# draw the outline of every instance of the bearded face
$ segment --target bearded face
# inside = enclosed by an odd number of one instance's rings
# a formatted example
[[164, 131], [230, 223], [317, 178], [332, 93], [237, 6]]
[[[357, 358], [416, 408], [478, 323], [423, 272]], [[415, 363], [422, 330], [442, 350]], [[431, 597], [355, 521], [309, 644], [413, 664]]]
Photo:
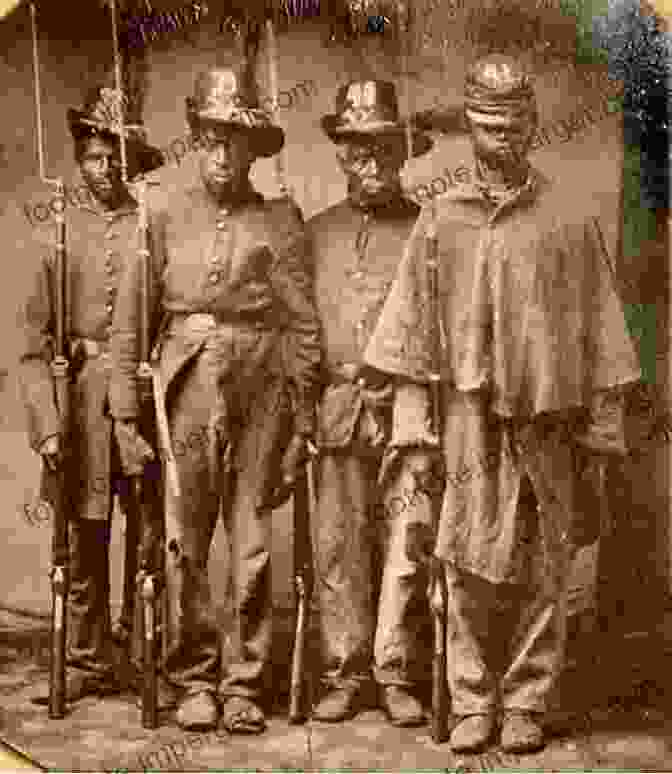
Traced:
[[400, 188], [400, 171], [406, 161], [404, 139], [394, 138], [380, 138], [374, 142], [350, 142], [339, 147], [338, 156], [343, 171], [348, 179], [350, 193], [358, 199], [374, 205], [388, 200]]

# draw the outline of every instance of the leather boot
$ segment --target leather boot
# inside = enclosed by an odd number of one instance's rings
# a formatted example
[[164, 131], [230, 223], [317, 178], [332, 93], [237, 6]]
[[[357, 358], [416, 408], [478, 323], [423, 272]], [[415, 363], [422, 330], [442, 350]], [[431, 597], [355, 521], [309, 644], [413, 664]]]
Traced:
[[483, 751], [488, 745], [494, 735], [495, 727], [495, 720], [493, 714], [475, 714], [462, 717], [452, 731], [450, 738], [450, 746], [454, 753], [475, 753]]

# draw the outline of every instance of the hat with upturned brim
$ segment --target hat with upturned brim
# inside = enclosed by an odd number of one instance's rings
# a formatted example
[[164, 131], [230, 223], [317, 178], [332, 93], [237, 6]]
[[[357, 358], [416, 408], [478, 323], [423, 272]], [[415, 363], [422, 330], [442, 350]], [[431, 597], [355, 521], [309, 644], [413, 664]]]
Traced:
[[282, 128], [274, 124], [270, 115], [260, 107], [257, 85], [248, 67], [244, 63], [236, 67], [216, 68], [200, 74], [196, 80], [194, 95], [186, 99], [187, 119], [192, 132], [197, 135], [209, 127], [219, 134], [228, 134], [234, 131], [242, 131], [249, 135], [253, 151], [257, 157], [270, 157], [275, 155], [283, 148], [285, 136]]
[[400, 119], [396, 89], [394, 83], [386, 81], [371, 80], [369, 81], [351, 81], [338, 90], [336, 98], [335, 113], [326, 115], [321, 119], [321, 126], [332, 141], [337, 143], [386, 137], [404, 139], [409, 123], [412, 134], [412, 148], [414, 157], [427, 153], [433, 147], [433, 142], [417, 125], [415, 117], [411, 117], [408, 121]]
[[138, 122], [126, 122], [127, 111], [124, 99], [117, 90], [98, 85], [89, 91], [82, 110], [71, 108], [67, 110], [67, 121], [72, 137], [77, 140], [93, 137], [99, 137], [119, 144], [121, 137], [121, 120], [124, 116], [123, 130], [126, 144], [129, 180], [159, 168], [164, 164], [164, 157], [160, 150], [147, 143], [145, 128]]

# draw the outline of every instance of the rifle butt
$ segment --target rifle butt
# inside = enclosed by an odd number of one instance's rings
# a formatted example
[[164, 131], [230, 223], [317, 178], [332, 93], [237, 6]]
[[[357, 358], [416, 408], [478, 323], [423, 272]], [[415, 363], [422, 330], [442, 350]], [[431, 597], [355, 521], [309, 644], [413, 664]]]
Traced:
[[446, 636], [446, 615], [447, 593], [444, 582], [442, 568], [434, 566], [435, 575], [433, 583], [435, 587], [431, 606], [434, 632], [434, 640], [432, 674], [432, 717], [430, 727], [431, 737], [435, 744], [440, 744], [445, 741], [447, 733], [447, 723], [449, 707], [447, 685]]
[[139, 582], [139, 595], [142, 605], [141, 627], [142, 645], [142, 665], [143, 669], [142, 690], [142, 727], [148, 729], [156, 729], [158, 725], [158, 686], [155, 643], [156, 625], [156, 590], [154, 577], [144, 573], [140, 573]]
[[50, 677], [49, 705], [48, 714], [51, 719], [60, 719], [66, 716], [66, 667], [67, 617], [66, 613], [67, 601], [67, 567], [60, 565], [55, 565], [52, 570], [52, 590], [53, 596], [51, 626]]
[[307, 600], [304, 594], [299, 603], [297, 613], [297, 621], [291, 671], [290, 686], [289, 720], [290, 724], [301, 724], [307, 719], [305, 674], [305, 657], [307, 634]]

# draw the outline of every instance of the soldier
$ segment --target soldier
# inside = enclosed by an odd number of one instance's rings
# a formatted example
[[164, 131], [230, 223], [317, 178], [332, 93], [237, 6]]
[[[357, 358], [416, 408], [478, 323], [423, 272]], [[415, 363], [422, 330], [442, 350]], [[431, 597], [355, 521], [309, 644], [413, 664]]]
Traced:
[[[348, 198], [312, 218], [307, 225], [314, 251], [316, 299], [323, 327], [326, 353], [326, 384], [319, 411], [319, 445], [318, 500], [315, 517], [314, 546], [325, 666], [324, 683], [328, 689], [313, 713], [316, 719], [333, 722], [354, 716], [366, 702], [375, 650], [375, 679], [381, 687], [381, 700], [392, 723], [406, 727], [424, 722], [422, 706], [412, 692], [422, 668], [418, 607], [424, 603], [424, 583], [417, 565], [408, 562], [403, 553], [406, 524], [402, 507], [389, 507], [397, 489], [391, 487], [387, 499], [388, 547], [379, 606], [375, 577], [379, 519], [385, 515], [377, 481], [384, 445], [390, 430], [391, 408], [389, 386], [371, 379], [362, 366], [362, 354], [394, 276], [402, 251], [420, 209], [403, 195], [399, 173], [406, 160], [405, 124], [400, 120], [394, 83], [366, 80], [343, 85], [336, 97], [336, 114], [323, 117], [322, 127], [337, 147], [339, 163], [348, 180]], [[432, 141], [413, 126], [413, 152], [417, 157], [431, 149]]]
[[[158, 421], [167, 479], [166, 552], [170, 637], [164, 673], [181, 694], [177, 720], [184, 729], [210, 729], [217, 725], [221, 698], [224, 727], [234, 733], [260, 733], [266, 728], [262, 702], [271, 656], [270, 500], [276, 500], [281, 470], [288, 485], [292, 481], [314, 433], [314, 392], [321, 360], [319, 324], [312, 300], [312, 284], [305, 273], [306, 241], [300, 213], [286, 200], [265, 201], [249, 182], [250, 167], [257, 158], [274, 156], [283, 146], [284, 134], [259, 107], [257, 87], [246, 63], [205, 72], [197, 80], [194, 98], [187, 98], [187, 117], [198, 146], [201, 184], [180, 194], [165, 210], [163, 231], [165, 263], [155, 269], [156, 284], [149, 294], [157, 299], [162, 325], [154, 350]], [[134, 423], [138, 410], [134, 380], [138, 359], [139, 261], [121, 286], [114, 343], [115, 375], [111, 404], [128, 461], [144, 451]], [[207, 562], [220, 507], [232, 534], [236, 657], [220, 677], [223, 636], [211, 614]]]
[[[447, 478], [435, 554], [445, 562], [449, 594], [447, 635], [449, 684], [457, 723], [449, 739], [454, 752], [478, 751], [495, 733], [498, 710], [503, 709], [501, 744], [507, 752], [525, 752], [543, 746], [542, 712], [564, 658], [568, 569], [572, 550], [572, 523], [583, 503], [579, 473], [607, 454], [625, 454], [622, 387], [641, 377], [597, 220], [572, 209], [571, 195], [531, 167], [526, 159], [538, 118], [531, 82], [513, 59], [495, 54], [473, 65], [466, 80], [466, 111], [476, 159], [473, 184], [461, 186], [436, 200], [436, 210], [423, 210], [407, 246], [396, 279], [365, 356], [366, 363], [398, 378], [392, 449], [427, 449], [438, 442], [429, 435], [427, 382], [433, 369], [431, 344], [425, 334], [429, 304], [426, 261], [430, 244], [438, 244], [438, 291], [443, 413], [441, 448]], [[417, 471], [428, 470], [429, 453]]]
[[[42, 456], [45, 471], [57, 469], [67, 451], [71, 503], [71, 564], [69, 665], [66, 698], [72, 702], [86, 695], [118, 687], [113, 669], [109, 598], [109, 566], [110, 520], [115, 492], [127, 519], [127, 534], [133, 533], [135, 515], [127, 479], [123, 476], [107, 410], [109, 375], [109, 337], [120, 273], [137, 252], [137, 205], [121, 178], [116, 92], [99, 86], [91, 90], [83, 110], [69, 109], [67, 116], [80, 176], [79, 189], [88, 193], [75, 207], [67, 209], [68, 307], [72, 385], [73, 427], [67, 450], [59, 433], [59, 420], [50, 365], [55, 327], [53, 289], [53, 236], [43, 235], [34, 286], [22, 311], [22, 339], [19, 372], [27, 412], [31, 447]], [[148, 172], [162, 165], [161, 152], [147, 145], [137, 129], [126, 131], [130, 175]], [[133, 618], [133, 583], [125, 583], [124, 603], [117, 633], [121, 636], [129, 634]], [[127, 545], [130, 579], [137, 544]], [[45, 704], [48, 697], [40, 695], [34, 701]]]

